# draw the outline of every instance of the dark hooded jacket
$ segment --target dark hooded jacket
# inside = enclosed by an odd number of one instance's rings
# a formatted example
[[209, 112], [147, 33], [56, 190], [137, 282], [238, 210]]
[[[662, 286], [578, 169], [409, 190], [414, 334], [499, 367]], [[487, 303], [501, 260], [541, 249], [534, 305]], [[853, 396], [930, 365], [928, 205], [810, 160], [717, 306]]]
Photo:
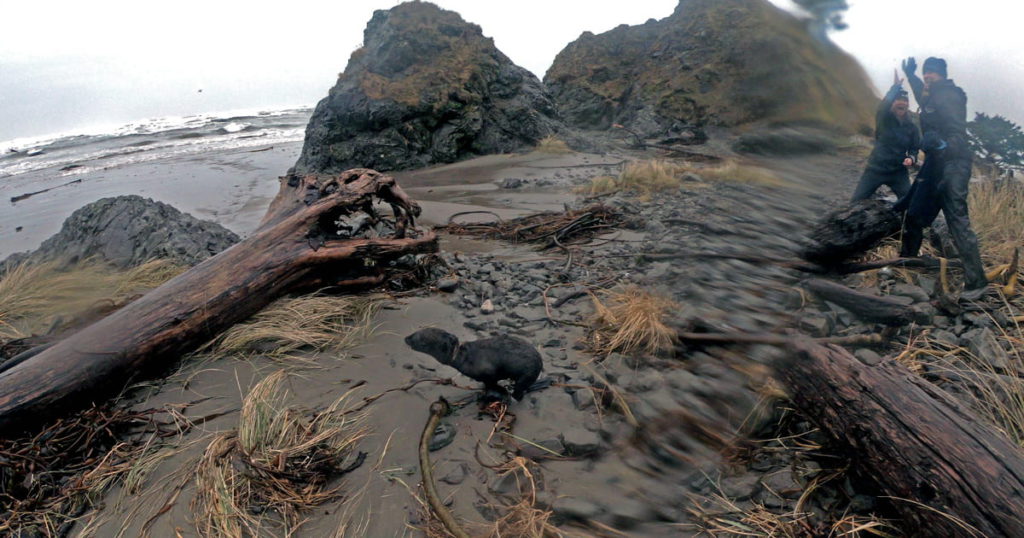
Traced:
[[868, 161], [868, 169], [877, 172], [887, 173], [904, 170], [903, 160], [908, 157], [912, 158], [916, 163], [920, 142], [920, 132], [909, 116], [901, 120], [891, 111], [892, 105], [901, 90], [901, 85], [894, 85], [882, 100], [876, 113], [876, 122], [875, 145]]
[[950, 79], [945, 79], [932, 84], [926, 92], [923, 81], [915, 75], [909, 75], [908, 79], [920, 107], [921, 131], [926, 132], [933, 131], [949, 145], [943, 156], [948, 160], [971, 159], [972, 154], [967, 141], [967, 112], [966, 108], [967, 100], [965, 92]]
[[908, 217], [912, 217], [918, 220], [922, 226], [928, 226], [937, 216], [941, 208], [939, 202], [939, 187], [943, 177], [943, 169], [946, 161], [945, 156], [949, 146], [933, 130], [925, 133], [922, 142], [922, 148], [926, 154], [925, 160], [909, 192], [894, 205], [893, 210], [901, 213], [906, 211]]

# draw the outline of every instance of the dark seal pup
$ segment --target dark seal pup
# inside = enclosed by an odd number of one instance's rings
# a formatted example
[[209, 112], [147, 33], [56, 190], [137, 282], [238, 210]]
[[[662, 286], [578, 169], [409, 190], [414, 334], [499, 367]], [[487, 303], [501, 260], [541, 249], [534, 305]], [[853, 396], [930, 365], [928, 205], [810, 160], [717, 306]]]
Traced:
[[512, 395], [516, 400], [521, 400], [527, 390], [537, 379], [542, 369], [542, 358], [538, 351], [528, 342], [520, 338], [502, 335], [460, 344], [456, 336], [443, 330], [435, 328], [424, 328], [406, 337], [405, 341], [412, 349], [430, 355], [443, 364], [453, 367], [469, 378], [482, 382], [489, 393], [505, 393], [498, 383], [503, 380], [513, 380]]

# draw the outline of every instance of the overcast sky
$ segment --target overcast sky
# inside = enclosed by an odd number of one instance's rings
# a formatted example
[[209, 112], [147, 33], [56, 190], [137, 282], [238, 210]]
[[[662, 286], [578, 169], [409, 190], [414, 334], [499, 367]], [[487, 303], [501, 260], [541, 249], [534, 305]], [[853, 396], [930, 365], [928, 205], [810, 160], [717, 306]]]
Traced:
[[[157, 116], [182, 115], [233, 109], [315, 104], [329, 89], [351, 53], [362, 42], [362, 30], [375, 9], [391, 8], [396, 0], [363, 0], [247, 2], [178, 0], [173, 2], [97, 0], [60, 2], [37, 0], [5, 4], [0, 21], [0, 140], [120, 123]], [[838, 43], [860, 59], [879, 88], [888, 86], [901, 57], [916, 54], [920, 64], [928, 55], [943, 55], [950, 63], [950, 76], [966, 89], [972, 109], [1004, 114], [1024, 124], [1024, 52], [1018, 3], [1007, 0], [850, 0], [849, 29], [833, 36]], [[670, 15], [678, 0], [632, 0], [628, 2], [601, 2], [578, 0], [436, 0], [437, 5], [460, 12], [465, 19], [478, 24], [512, 60], [542, 77], [556, 54], [583, 31], [602, 32], [622, 23], [633, 24]]]

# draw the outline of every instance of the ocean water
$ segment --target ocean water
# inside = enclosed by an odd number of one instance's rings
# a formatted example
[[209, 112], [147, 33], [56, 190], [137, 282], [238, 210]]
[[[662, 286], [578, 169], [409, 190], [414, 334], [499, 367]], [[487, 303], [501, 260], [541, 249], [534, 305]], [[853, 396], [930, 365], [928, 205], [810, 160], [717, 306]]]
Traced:
[[0, 182], [18, 175], [50, 169], [58, 176], [73, 176], [124, 165], [219, 150], [270, 145], [276, 143], [302, 141], [312, 107], [291, 107], [277, 110], [237, 110], [215, 113], [157, 118], [121, 125], [100, 127], [67, 133], [0, 141]]

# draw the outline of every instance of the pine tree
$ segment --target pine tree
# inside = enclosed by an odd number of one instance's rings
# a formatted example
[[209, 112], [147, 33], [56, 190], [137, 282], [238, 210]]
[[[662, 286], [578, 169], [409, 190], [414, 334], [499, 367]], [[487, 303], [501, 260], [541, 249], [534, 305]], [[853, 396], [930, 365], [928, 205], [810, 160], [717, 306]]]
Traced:
[[828, 30], [845, 30], [848, 26], [843, 18], [843, 13], [850, 8], [846, 0], [794, 0], [795, 3], [806, 11], [813, 17], [812, 22], [819, 28], [822, 33]]
[[1004, 169], [1024, 166], [1024, 133], [1019, 126], [999, 115], [990, 116], [984, 113], [976, 113], [975, 120], [968, 122], [969, 143], [972, 149], [978, 156], [987, 163]]

